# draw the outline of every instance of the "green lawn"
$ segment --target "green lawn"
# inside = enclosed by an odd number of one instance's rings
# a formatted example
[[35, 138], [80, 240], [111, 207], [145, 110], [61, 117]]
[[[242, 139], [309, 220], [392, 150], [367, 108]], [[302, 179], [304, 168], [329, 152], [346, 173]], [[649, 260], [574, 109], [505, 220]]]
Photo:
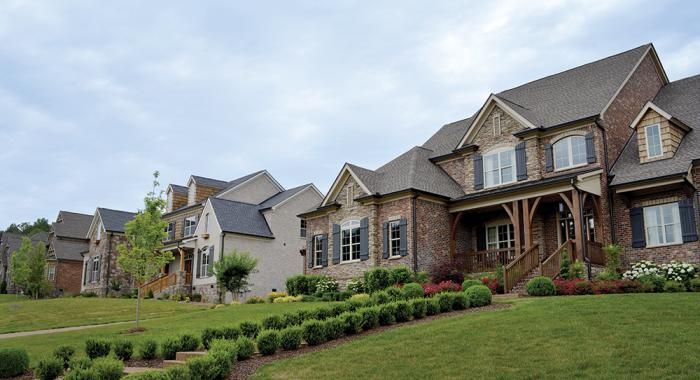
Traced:
[[255, 379], [305, 378], [324, 379], [416, 379], [497, 378], [501, 379], [580, 378], [610, 379], [623, 378], [697, 378], [700, 368], [697, 352], [700, 345], [700, 293], [684, 293], [680, 294], [639, 294], [567, 297], [533, 298], [514, 300], [512, 309], [463, 315], [423, 324], [402, 327], [382, 333], [367, 336], [334, 348], [268, 364], [257, 372]]
[[[136, 299], [85, 298], [62, 298], [38, 300], [17, 299], [14, 295], [0, 297], [0, 333], [16, 332], [114, 322], [134, 320]], [[143, 300], [141, 314], [143, 319], [171, 316], [198, 311], [205, 307], [192, 304], [182, 304], [153, 300]]]
[[22, 301], [27, 300], [27, 298], [23, 296], [19, 296], [12, 294], [0, 294], [0, 304], [14, 302], [18, 302]]
[[[202, 309], [143, 322], [142, 326], [147, 328], [146, 332], [133, 334], [126, 334], [130, 324], [107, 326], [78, 331], [64, 332], [0, 340], [0, 347], [14, 347], [27, 349], [33, 364], [42, 356], [50, 354], [54, 347], [63, 344], [74, 345], [82, 356], [84, 352], [84, 340], [90, 337], [102, 337], [111, 339], [119, 337], [131, 340], [137, 345], [146, 338], [152, 338], [160, 340], [167, 336], [182, 333], [193, 333], [199, 336], [202, 329], [208, 326], [218, 326], [233, 325], [245, 320], [259, 320], [270, 314], [281, 314], [287, 311], [315, 308], [323, 303], [307, 303], [269, 304], [242, 305], [230, 306], [216, 310]], [[174, 302], [166, 301], [151, 301], [155, 303], [174, 304]]]

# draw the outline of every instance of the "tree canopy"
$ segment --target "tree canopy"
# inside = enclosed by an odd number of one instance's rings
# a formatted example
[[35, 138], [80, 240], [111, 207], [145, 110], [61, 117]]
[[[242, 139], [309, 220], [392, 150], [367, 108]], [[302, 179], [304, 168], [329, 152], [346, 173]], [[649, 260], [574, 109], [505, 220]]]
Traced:
[[8, 232], [21, 234], [25, 236], [30, 236], [38, 232], [50, 232], [50, 224], [46, 218], [39, 218], [32, 223], [27, 222], [23, 222], [18, 224], [13, 223], [4, 231]]
[[250, 284], [248, 280], [250, 275], [257, 265], [258, 260], [250, 256], [248, 252], [239, 253], [235, 250], [227, 254], [220, 260], [214, 264], [214, 273], [216, 277], [218, 287], [222, 290], [231, 292], [236, 300], [241, 290], [245, 289]]

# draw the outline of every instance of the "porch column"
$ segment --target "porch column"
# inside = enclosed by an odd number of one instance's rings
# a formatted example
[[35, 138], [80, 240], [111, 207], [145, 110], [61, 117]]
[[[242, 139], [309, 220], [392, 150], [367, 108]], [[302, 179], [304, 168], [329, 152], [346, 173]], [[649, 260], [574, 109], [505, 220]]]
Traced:
[[178, 251], [180, 255], [179, 267], [179, 271], [184, 271], [184, 259], [185, 253], [183, 249], [182, 248], [178, 248]]
[[528, 249], [533, 246], [532, 226], [532, 222], [538, 206], [541, 199], [541, 197], [537, 197], [531, 206], [529, 199], [523, 199], [523, 212], [524, 230], [524, 234], [525, 248]]
[[564, 193], [560, 193], [560, 195], [567, 205], [573, 217], [575, 237], [574, 241], [575, 243], [575, 254], [576, 260], [583, 260], [583, 243], [584, 245], [582, 222], [581, 201], [579, 191], [576, 189], [571, 189], [571, 199]]
[[502, 206], [506, 212], [509, 216], [514, 227], [515, 243], [515, 254], [517, 258], [521, 253], [521, 244], [522, 246], [521, 237], [521, 227], [519, 205], [519, 201], [517, 200], [512, 202], [510, 206], [507, 204], [502, 204]]
[[456, 215], [454, 215], [453, 221], [451, 225], [450, 244], [450, 255], [453, 259], [456, 255], [456, 248], [457, 244], [456, 239], [456, 234], [460, 219], [461, 219], [463, 212], [459, 211]]

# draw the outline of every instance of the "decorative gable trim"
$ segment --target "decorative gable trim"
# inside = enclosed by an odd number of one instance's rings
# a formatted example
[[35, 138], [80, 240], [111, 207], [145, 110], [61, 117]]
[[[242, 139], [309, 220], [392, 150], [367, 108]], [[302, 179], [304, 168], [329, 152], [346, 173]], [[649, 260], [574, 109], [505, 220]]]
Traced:
[[99, 207], [95, 212], [92, 221], [85, 238], [90, 239], [96, 227], [100, 225], [104, 225], [101, 221], [101, 216], [99, 212]]
[[457, 147], [459, 149], [471, 143], [475, 135], [493, 109], [496, 105], [512, 117], [521, 124], [531, 129], [536, 129], [537, 127], [521, 115], [514, 110], [505, 102], [493, 94], [491, 94], [475, 118]]
[[636, 129], [638, 125], [643, 118], [650, 109], [656, 112], [663, 117], [686, 132], [688, 132], [692, 129], [682, 121], [674, 117], [670, 114], [649, 100], [634, 120], [630, 125], [630, 128]]
[[359, 178], [352, 170], [346, 162], [343, 167], [333, 183], [328, 193], [321, 204], [321, 207], [326, 206], [337, 196], [341, 189], [341, 185], [346, 181], [349, 176], [352, 176], [366, 194], [373, 194], [368, 188]]

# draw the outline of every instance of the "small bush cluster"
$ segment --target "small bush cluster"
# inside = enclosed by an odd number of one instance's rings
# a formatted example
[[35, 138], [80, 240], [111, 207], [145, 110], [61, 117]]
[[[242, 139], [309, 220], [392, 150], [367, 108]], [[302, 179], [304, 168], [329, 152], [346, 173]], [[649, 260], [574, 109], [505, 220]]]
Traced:
[[422, 285], [424, 291], [425, 297], [431, 297], [437, 294], [445, 292], [457, 292], [462, 290], [460, 285], [452, 281], [443, 281], [437, 284], [429, 284], [427, 283]]
[[209, 327], [202, 330], [201, 337], [201, 341], [203, 346], [207, 349], [209, 349], [209, 345], [212, 340], [217, 339], [221, 339], [234, 340], [238, 338], [241, 334], [241, 329], [237, 326], [229, 326], [227, 327]]
[[54, 357], [47, 357], [39, 360], [35, 368], [34, 373], [35, 377], [41, 380], [53, 380], [57, 378], [63, 374], [64, 369], [63, 362], [60, 358]]
[[287, 297], [289, 295], [285, 292], [269, 292], [266, 297], [266, 301], [269, 303], [273, 303], [275, 299], [283, 297]]
[[534, 296], [552, 296], [556, 294], [556, 289], [553, 282], [550, 278], [546, 277], [535, 277], [527, 282], [526, 286], [526, 290], [529, 295]]
[[104, 339], [96, 339], [90, 338], [85, 341], [85, 351], [87, 355], [90, 359], [94, 359], [99, 357], [103, 357], [108, 355], [111, 349], [111, 345], [109, 341]]
[[10, 348], [0, 348], [0, 378], [8, 378], [24, 374], [29, 369], [29, 358], [25, 350]]
[[252, 296], [245, 301], [246, 304], [261, 304], [265, 303], [265, 299], [261, 297], [257, 296]]
[[483, 285], [472, 285], [466, 289], [465, 293], [469, 301], [469, 305], [473, 307], [477, 307], [486, 306], [492, 303], [492, 292], [487, 286]]

